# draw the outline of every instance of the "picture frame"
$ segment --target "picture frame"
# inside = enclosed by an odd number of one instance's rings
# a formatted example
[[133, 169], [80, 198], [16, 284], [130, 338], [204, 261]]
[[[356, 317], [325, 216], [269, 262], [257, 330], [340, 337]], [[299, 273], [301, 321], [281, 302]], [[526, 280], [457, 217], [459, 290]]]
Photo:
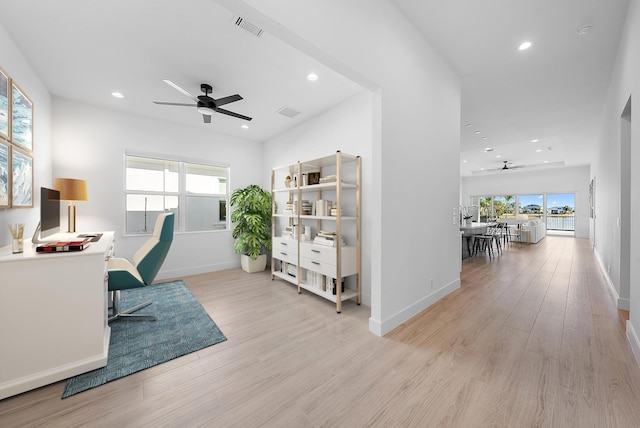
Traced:
[[11, 180], [11, 206], [15, 208], [17, 207], [30, 208], [34, 206], [33, 195], [33, 158], [28, 154], [19, 150], [14, 147], [11, 151], [11, 169], [12, 173]]
[[0, 208], [7, 208], [11, 206], [11, 196], [10, 192], [11, 186], [10, 159], [11, 151], [11, 146], [0, 141]]
[[321, 173], [319, 172], [308, 172], [307, 175], [307, 179], [308, 185], [312, 185], [319, 184], [320, 182]]
[[12, 88], [11, 99], [11, 142], [18, 146], [29, 151], [33, 151], [33, 104], [29, 97], [26, 95], [16, 83], [12, 81], [11, 84]]
[[8, 142], [10, 139], [10, 122], [11, 117], [10, 112], [10, 94], [11, 82], [9, 77], [1, 67], [0, 69], [0, 138], [5, 138]]

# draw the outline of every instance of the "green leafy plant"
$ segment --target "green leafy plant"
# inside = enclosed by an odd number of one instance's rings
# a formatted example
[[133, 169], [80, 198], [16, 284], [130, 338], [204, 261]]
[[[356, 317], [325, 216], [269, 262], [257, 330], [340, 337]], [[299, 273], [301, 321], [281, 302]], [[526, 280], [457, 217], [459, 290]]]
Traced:
[[232, 233], [233, 238], [236, 239], [235, 248], [236, 253], [240, 253], [248, 255], [251, 259], [256, 260], [261, 253], [262, 249], [270, 250], [272, 247], [270, 227], [271, 229], [271, 219], [272, 203], [271, 194], [257, 185], [250, 185], [246, 187], [234, 190], [231, 196], [230, 203], [232, 207], [231, 222], [235, 224]]

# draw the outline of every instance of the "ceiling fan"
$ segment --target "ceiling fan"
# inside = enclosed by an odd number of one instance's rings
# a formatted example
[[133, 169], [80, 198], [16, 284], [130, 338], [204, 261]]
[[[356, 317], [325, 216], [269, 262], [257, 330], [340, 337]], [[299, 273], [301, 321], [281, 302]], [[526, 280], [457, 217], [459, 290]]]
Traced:
[[251, 117], [246, 116], [220, 108], [220, 106], [244, 99], [238, 94], [216, 99], [209, 96], [213, 91], [212, 85], [201, 83], [201, 90], [204, 94], [196, 97], [187, 91], [171, 81], [165, 79], [163, 81], [194, 101], [196, 103], [180, 103], [153, 101], [155, 104], [166, 105], [196, 107], [197, 111], [203, 115], [204, 123], [211, 123], [211, 117], [213, 113], [219, 113], [245, 120], [252, 121]]
[[485, 171], [502, 171], [513, 170], [523, 168], [527, 165], [513, 165], [513, 163], [505, 160], [502, 167], [492, 169], [488, 169]]

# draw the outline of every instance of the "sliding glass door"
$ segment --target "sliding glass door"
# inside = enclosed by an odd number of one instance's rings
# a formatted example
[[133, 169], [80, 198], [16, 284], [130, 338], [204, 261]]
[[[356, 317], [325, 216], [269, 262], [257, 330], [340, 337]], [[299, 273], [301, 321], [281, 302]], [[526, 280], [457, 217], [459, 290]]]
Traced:
[[563, 194], [547, 194], [546, 217], [546, 225], [548, 231], [564, 231], [571, 232], [575, 231], [575, 194], [571, 193], [567, 193]]

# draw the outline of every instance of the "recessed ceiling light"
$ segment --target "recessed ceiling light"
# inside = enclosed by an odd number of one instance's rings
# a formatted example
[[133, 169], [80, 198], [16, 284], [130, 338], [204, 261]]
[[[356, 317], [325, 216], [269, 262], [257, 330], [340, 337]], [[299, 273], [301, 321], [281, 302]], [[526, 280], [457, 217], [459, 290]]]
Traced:
[[588, 24], [581, 27], [576, 30], [576, 33], [581, 36], [587, 35], [590, 31], [591, 29], [591, 25], [588, 25]]
[[480, 131], [475, 131], [474, 134], [478, 135], [479, 133], [480, 135]]
[[468, 124], [463, 125], [468, 128], [468, 127], [472, 127], [472, 124], [470, 123], [466, 123]]
[[494, 148], [485, 148], [484, 151], [487, 152], [493, 152], [494, 150]]
[[482, 139], [485, 140], [489, 137], [483, 136]]
[[463, 160], [463, 163], [467, 163], [467, 160]]
[[537, 149], [536, 151], [537, 153], [542, 152], [542, 149]]
[[317, 81], [319, 77], [318, 76], [317, 74], [313, 73], [309, 73], [307, 76], [307, 80], [312, 81]]
[[532, 43], [528, 41], [526, 41], [519, 45], [518, 50], [522, 51], [527, 49], [531, 47], [532, 45]]
[[500, 158], [503, 156], [499, 155], [496, 155], [496, 158]]
[[532, 143], [536, 143], [539, 142], [539, 139], [532, 139], [531, 141]]
[[118, 92], [113, 92], [110, 94], [114, 97], [119, 98], [124, 98], [124, 95], [122, 93]]
[[248, 129], [249, 127], [248, 125], [244, 124], [240, 126], [242, 127], [240, 128], [244, 129]]
[[549, 162], [550, 161], [546, 160], [542, 163], [546, 163], [545, 164]]

